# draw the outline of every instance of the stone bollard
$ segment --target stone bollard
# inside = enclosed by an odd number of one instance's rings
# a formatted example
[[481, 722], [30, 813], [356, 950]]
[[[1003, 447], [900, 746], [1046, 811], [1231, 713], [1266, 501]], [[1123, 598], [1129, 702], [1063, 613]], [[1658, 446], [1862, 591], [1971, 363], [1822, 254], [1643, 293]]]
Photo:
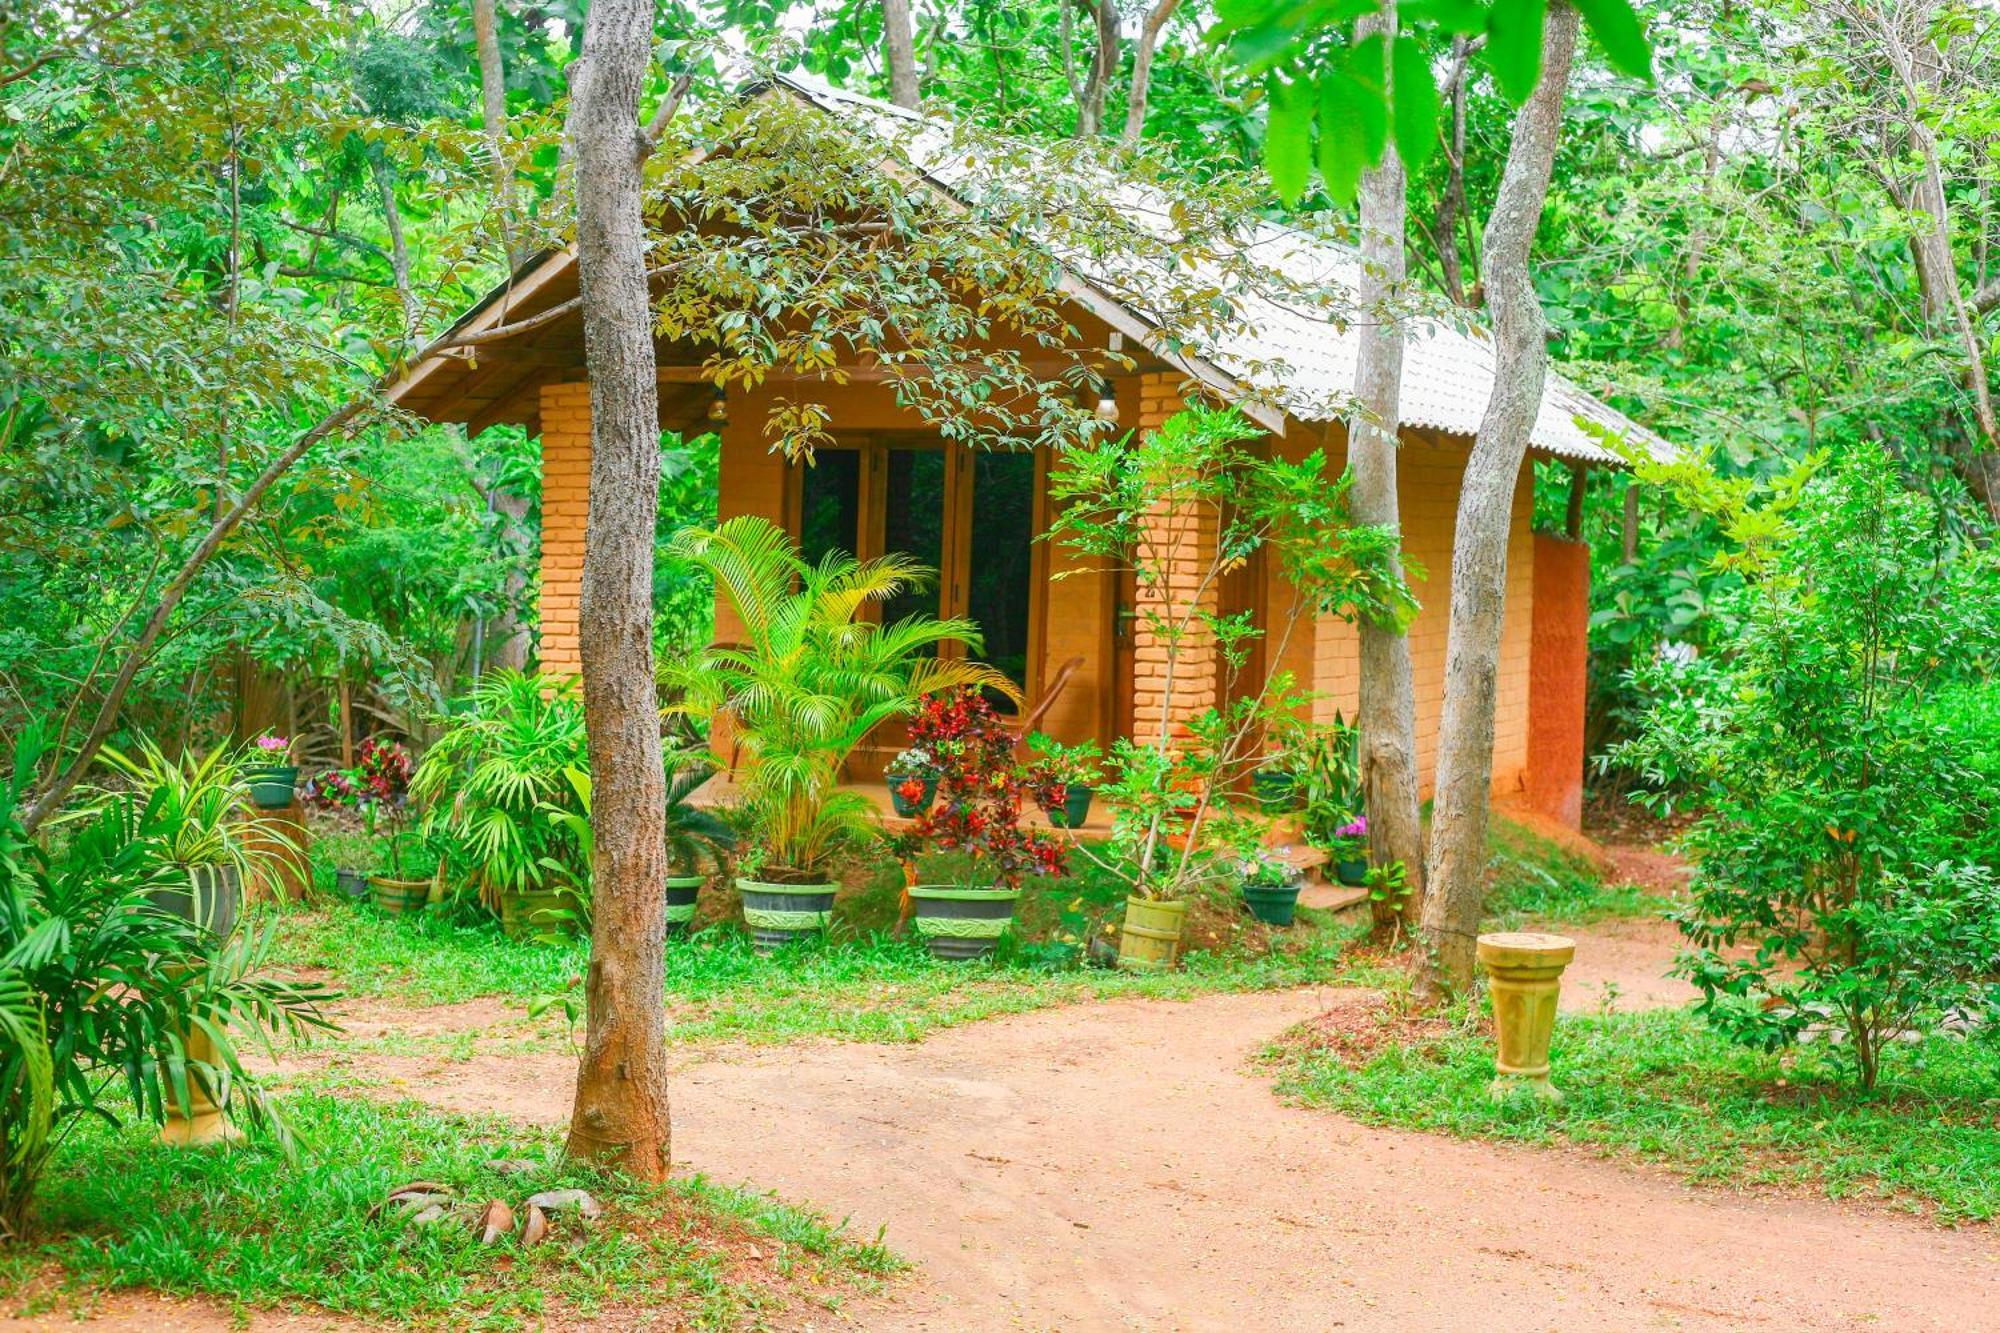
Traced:
[[1561, 1095], [1549, 1082], [1549, 1054], [1562, 973], [1575, 955], [1575, 942], [1567, 937], [1532, 932], [1506, 932], [1481, 935], [1477, 940], [1477, 955], [1488, 973], [1497, 1037], [1496, 1076], [1489, 1090], [1497, 1100], [1522, 1089], [1544, 1099], [1559, 1100]]

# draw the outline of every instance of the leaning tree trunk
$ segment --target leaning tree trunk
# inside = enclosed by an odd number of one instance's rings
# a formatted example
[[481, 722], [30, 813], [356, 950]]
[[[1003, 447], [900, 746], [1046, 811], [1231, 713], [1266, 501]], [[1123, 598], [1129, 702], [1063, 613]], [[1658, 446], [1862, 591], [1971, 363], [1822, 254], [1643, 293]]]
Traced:
[[1576, 9], [1559, 0], [1548, 9], [1541, 80], [1516, 119], [1510, 151], [1484, 239], [1484, 280], [1495, 343], [1494, 386], [1467, 463], [1457, 515], [1451, 574], [1450, 615], [1427, 894], [1421, 918], [1427, 953], [1419, 981], [1430, 998], [1466, 989], [1472, 982], [1476, 934], [1483, 906], [1499, 650], [1503, 625], [1508, 546], [1515, 493], [1546, 378], [1545, 326], [1529, 273], [1530, 252], [1549, 184], [1578, 24]]
[[[1390, 144], [1380, 165], [1364, 174], [1359, 191], [1362, 271], [1356, 293], [1361, 312], [1355, 395], [1360, 410], [1349, 422], [1349, 462], [1353, 472], [1352, 509], [1356, 522], [1400, 529], [1397, 455], [1404, 338], [1392, 310], [1405, 282], [1406, 178], [1398, 153]], [[1401, 906], [1389, 900], [1370, 901], [1375, 935], [1392, 936], [1404, 919], [1414, 923], [1422, 901], [1423, 857], [1415, 736], [1415, 703], [1409, 642], [1400, 625], [1362, 618], [1358, 627], [1360, 686], [1358, 723], [1362, 734], [1362, 771], [1372, 860], [1379, 865], [1402, 863], [1409, 893]], [[1395, 19], [1392, 9], [1359, 25], [1358, 36], [1373, 28], [1393, 43]], [[1404, 578], [1398, 555], [1392, 577]]]
[[582, 678], [593, 787], [592, 944], [586, 991], [588, 1019], [568, 1144], [570, 1152], [608, 1161], [641, 1180], [664, 1180], [670, 1164], [669, 1108], [664, 1045], [664, 779], [652, 644], [652, 582], [659, 471], [659, 425], [641, 191], [644, 148], [638, 103], [650, 57], [654, 7], [650, 0], [594, 0], [588, 11], [568, 122], [577, 204], [576, 240], [592, 412], [589, 515], [580, 609]]

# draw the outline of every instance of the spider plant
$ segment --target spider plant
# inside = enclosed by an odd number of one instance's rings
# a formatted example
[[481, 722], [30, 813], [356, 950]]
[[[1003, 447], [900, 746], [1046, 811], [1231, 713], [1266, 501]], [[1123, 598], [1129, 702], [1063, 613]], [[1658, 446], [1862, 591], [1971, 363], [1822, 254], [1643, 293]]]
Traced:
[[482, 680], [471, 692], [469, 711], [451, 719], [444, 733], [425, 755], [411, 782], [411, 796], [428, 807], [423, 826], [425, 836], [441, 838], [451, 873], [477, 887], [483, 902], [497, 910], [501, 895], [541, 889], [553, 873], [560, 881], [581, 882], [588, 861], [572, 824], [553, 815], [584, 809], [566, 774], [588, 768], [583, 710], [575, 681], [562, 677], [498, 671]]
[[1019, 699], [1011, 680], [984, 664], [937, 654], [938, 647], [955, 642], [977, 651], [979, 632], [969, 620], [913, 617], [883, 626], [863, 614], [930, 578], [931, 572], [902, 554], [862, 561], [836, 552], [810, 565], [784, 531], [761, 517], [742, 515], [710, 529], [686, 529], [672, 543], [673, 553], [709, 574], [743, 626], [743, 642], [717, 645], [663, 671], [664, 683], [683, 692], [675, 709], [696, 716], [718, 714], [729, 723], [746, 761], [739, 817], [759, 839], [763, 877], [802, 883], [823, 882], [831, 857], [869, 831], [874, 808], [864, 795], [839, 788], [841, 768], [852, 751], [883, 721], [910, 713], [927, 694], [968, 687], [992, 689]]
[[[182, 866], [232, 866], [247, 878], [262, 858], [246, 841], [241, 815], [249, 796], [241, 753], [223, 746], [202, 755], [192, 753], [170, 760], [154, 742], [145, 739], [132, 755], [107, 747], [100, 754], [105, 765], [129, 781], [130, 791], [150, 809], [146, 823], [160, 856]], [[98, 787], [96, 804], [124, 794], [122, 790]]]

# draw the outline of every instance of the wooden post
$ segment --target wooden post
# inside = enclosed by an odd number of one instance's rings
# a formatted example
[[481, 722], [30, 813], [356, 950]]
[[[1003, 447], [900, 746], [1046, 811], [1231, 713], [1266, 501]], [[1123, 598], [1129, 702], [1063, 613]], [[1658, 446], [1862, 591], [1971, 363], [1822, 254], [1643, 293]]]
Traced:
[[246, 896], [253, 899], [262, 896], [299, 901], [308, 897], [312, 882], [309, 833], [301, 804], [296, 798], [286, 807], [278, 809], [253, 809], [246, 820], [245, 841], [255, 869], [251, 884], [246, 885]]

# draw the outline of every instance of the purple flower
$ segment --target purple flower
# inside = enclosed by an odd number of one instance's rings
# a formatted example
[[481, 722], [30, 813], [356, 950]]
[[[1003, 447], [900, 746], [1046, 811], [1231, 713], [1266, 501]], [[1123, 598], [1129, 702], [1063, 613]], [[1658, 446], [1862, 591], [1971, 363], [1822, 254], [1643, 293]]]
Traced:
[[1336, 835], [1342, 837], [1361, 837], [1366, 836], [1368, 829], [1368, 824], [1365, 816], [1359, 816], [1351, 822], [1336, 829]]
[[289, 750], [290, 744], [289, 739], [279, 736], [265, 735], [257, 738], [255, 742], [256, 748], [266, 753], [271, 754], [281, 753]]

